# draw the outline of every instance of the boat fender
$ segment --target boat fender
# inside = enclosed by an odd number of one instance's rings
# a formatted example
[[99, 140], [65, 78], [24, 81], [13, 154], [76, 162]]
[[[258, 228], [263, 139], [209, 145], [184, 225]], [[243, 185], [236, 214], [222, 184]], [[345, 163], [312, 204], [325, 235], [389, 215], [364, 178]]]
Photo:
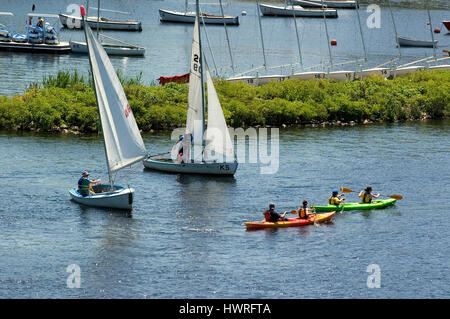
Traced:
[[128, 199], [129, 205], [132, 205], [133, 201], [133, 193], [130, 192], [128, 196]]

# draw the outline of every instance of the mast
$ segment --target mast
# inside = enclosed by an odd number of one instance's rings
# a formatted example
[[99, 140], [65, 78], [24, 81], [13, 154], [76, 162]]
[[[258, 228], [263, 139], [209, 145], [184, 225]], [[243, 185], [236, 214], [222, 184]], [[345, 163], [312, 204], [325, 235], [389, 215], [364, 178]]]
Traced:
[[359, 2], [360, 1], [356, 0], [356, 8], [358, 20], [361, 37], [362, 44], [364, 52], [364, 56], [365, 62], [366, 64], [368, 60], [367, 56], [367, 53], [365, 43], [363, 33], [360, 16], [359, 7]]
[[330, 42], [328, 30], [327, 25], [325, 10], [323, 0], [321, 0], [322, 9], [323, 13], [324, 23], [326, 32], [327, 42], [329, 54], [330, 68], [331, 68], [333, 63], [332, 62], [332, 58]]
[[[198, 22], [198, 30], [199, 52], [199, 58], [201, 71], [200, 69], [201, 86], [202, 106], [202, 146], [204, 149], [205, 143], [205, 141], [203, 137], [205, 130], [205, 95], [204, 80], [204, 76], [203, 69], [204, 71], [203, 62], [203, 58], [201, 40], [201, 36], [200, 25]], [[199, 16], [200, 12], [199, 5], [199, 0], [196, 0], [196, 18], [199, 23]]]
[[[297, 43], [299, 55], [299, 60], [302, 71], [303, 69], [303, 64], [302, 59], [301, 48], [299, 38], [297, 23], [296, 19], [294, 6], [294, 2], [292, 2], [293, 16], [295, 28], [296, 33]], [[286, 4], [286, 1], [285, 2]]]
[[430, 24], [430, 30], [431, 36], [433, 47], [433, 56], [435, 60], [436, 58], [436, 45], [434, 39], [432, 23], [431, 18], [429, 7], [429, 0], [426, 0], [426, 7]]
[[395, 21], [393, 14], [390, 0], [388, 0], [389, 8], [392, 21], [396, 38], [396, 41], [399, 53], [399, 59], [400, 61], [402, 57], [401, 52], [401, 51], [398, 39], [398, 35], [396, 26]]
[[98, 0], [97, 17], [97, 40], [99, 37], [99, 25], [100, 9], [100, 0]]
[[188, 0], [185, 0], [185, 15], [187, 12], [188, 4]]
[[257, 13], [259, 24], [260, 33], [261, 39], [262, 47], [264, 62], [264, 67], [267, 73], [267, 67], [265, 51], [263, 36], [262, 29], [261, 21], [260, 10], [259, 2], [260, 1], [256, 0], [257, 6]]
[[[112, 172], [110, 166], [109, 167], [108, 153], [106, 145], [105, 136], [103, 133], [104, 144], [103, 142], [104, 146], [106, 162], [108, 171], [108, 175], [111, 189], [113, 189], [113, 184], [114, 182], [112, 176]], [[87, 25], [87, 21], [85, 21], [85, 18], [86, 12], [82, 12], [85, 10], [84, 9], [82, 6], [81, 12], [83, 24], [85, 26], [84, 29], [87, 47], [88, 45], [89, 47], [88, 40], [88, 34], [87, 34], [89, 26]], [[97, 109], [100, 117], [101, 112], [100, 111], [99, 104], [99, 100], [97, 95], [96, 82], [94, 78], [94, 74], [92, 74], [93, 80], [94, 89], [97, 105]], [[89, 53], [89, 61], [91, 69], [92, 70], [93, 70], [92, 59], [91, 61], [91, 56]], [[100, 119], [100, 123], [102, 131], [103, 132], [104, 132], [101, 117]]]
[[228, 46], [229, 53], [231, 61], [231, 65], [233, 73], [233, 75], [235, 74], [235, 70], [233, 60], [230, 44], [227, 28], [224, 16], [223, 8], [222, 4], [222, 0], [219, 0], [220, 7], [223, 21], [224, 25], [225, 32]]

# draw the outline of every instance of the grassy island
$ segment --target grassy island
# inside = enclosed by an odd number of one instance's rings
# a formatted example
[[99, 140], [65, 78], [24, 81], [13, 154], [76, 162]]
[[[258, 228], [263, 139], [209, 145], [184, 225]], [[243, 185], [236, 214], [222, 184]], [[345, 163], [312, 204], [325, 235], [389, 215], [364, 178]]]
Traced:
[[[231, 83], [220, 79], [215, 84], [228, 125], [235, 127], [260, 126], [289, 126], [366, 123], [371, 122], [390, 122], [411, 120], [448, 118], [450, 114], [450, 71], [434, 70], [415, 73], [389, 80], [376, 76], [369, 77], [361, 81], [347, 82], [337, 82], [322, 80], [303, 81], [299, 80], [287, 80], [283, 82], [275, 82], [259, 87], [253, 87], [243, 83]], [[0, 129], [49, 132], [98, 132], [100, 125], [92, 83], [76, 73], [61, 71], [55, 76], [45, 77], [41, 83], [33, 83], [23, 95], [7, 96], [0, 96]], [[188, 85], [170, 83], [164, 86], [151, 85], [147, 86], [142, 83], [141, 76], [126, 80], [120, 76], [127, 97], [141, 131], [164, 130], [184, 126], [186, 117]]]

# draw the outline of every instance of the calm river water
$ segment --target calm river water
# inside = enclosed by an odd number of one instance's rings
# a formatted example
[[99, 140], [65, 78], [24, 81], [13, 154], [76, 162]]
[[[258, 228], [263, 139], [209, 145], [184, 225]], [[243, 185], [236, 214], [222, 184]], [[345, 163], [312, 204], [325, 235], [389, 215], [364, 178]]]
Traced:
[[[145, 47], [146, 51], [145, 57], [111, 57], [113, 65], [126, 76], [132, 77], [142, 73], [144, 83], [148, 84], [158, 79], [161, 75], [168, 76], [187, 73], [192, 39], [192, 25], [186, 24], [160, 23], [158, 9], [163, 9], [183, 11], [185, 0], [110, 0], [101, 2], [101, 8], [132, 13], [128, 15], [106, 12], [102, 16], [113, 19], [133, 19], [142, 21], [143, 32], [103, 31], [104, 35]], [[374, 67], [399, 56], [388, 6], [384, 6], [385, 1], [362, 1], [360, 16], [368, 58], [367, 63], [354, 61], [364, 57], [356, 10], [338, 10], [339, 19], [327, 19], [330, 39], [337, 39], [338, 45], [332, 48], [333, 70], [358, 70], [362, 67]], [[68, 54], [58, 55], [0, 52], [0, 66], [2, 73], [0, 84], [0, 94], [12, 95], [23, 92], [32, 81], [41, 81], [44, 75], [55, 74], [60, 70], [76, 71], [87, 75], [89, 67], [87, 55]], [[227, 27], [236, 74], [262, 66], [264, 61], [255, 1], [240, 1], [221, 1], [230, 4], [224, 8], [225, 14], [240, 15], [240, 26]], [[299, 65], [291, 65], [300, 61], [294, 22], [293, 18], [273, 17], [262, 17], [261, 21], [266, 58], [269, 74], [290, 74], [293, 68], [300, 72]], [[329, 62], [329, 56], [324, 23], [323, 19], [296, 18], [301, 48], [303, 64], [306, 68], [316, 66], [316, 70], [321, 68], [320, 64]], [[428, 18], [423, 2], [392, 0], [393, 13], [399, 35], [430, 41], [431, 37], [427, 24]], [[14, 19], [0, 17], [0, 23], [13, 26], [15, 32], [24, 33], [27, 13], [31, 12], [32, 4], [36, 4], [35, 13], [66, 13], [69, 4], [86, 2], [73, 0], [2, 0], [2, 11], [14, 12]], [[233, 75], [226, 36], [223, 26], [210, 26], [202, 33], [205, 55], [212, 71], [216, 69], [219, 76], [228, 77]], [[433, 35], [438, 42], [437, 57], [443, 57], [442, 49], [450, 47], [450, 35], [441, 22], [450, 19], [448, 0], [432, 1], [431, 19], [434, 27], [441, 27], [442, 33]], [[402, 64], [433, 55], [433, 48], [402, 48]], [[75, 40], [85, 41], [82, 30], [61, 29], [60, 39], [64, 41]], [[379, 28], [367, 23], [373, 12], [367, 12], [367, 3], [380, 3]], [[203, 1], [202, 10], [208, 13], [220, 14], [220, 7], [209, 4], [219, 1]], [[97, 8], [97, 0], [90, 0], [90, 5]], [[57, 18], [50, 21], [60, 28]], [[247, 11], [247, 16], [241, 16], [241, 11]], [[89, 15], [95, 15], [97, 11], [91, 10]], [[259, 68], [260, 74], [265, 74], [264, 69]], [[281, 0], [268, 2], [281, 4]], [[403, 6], [396, 6], [400, 1]]]
[[[71, 201], [67, 190], [75, 185], [82, 170], [89, 170], [93, 178], [106, 177], [102, 136], [34, 134], [0, 132], [0, 180], [3, 190], [0, 195], [0, 298], [449, 298], [450, 249], [448, 243], [450, 224], [448, 217], [450, 121], [396, 124], [280, 130], [280, 164], [278, 172], [272, 175], [261, 174], [257, 164], [241, 164], [234, 178], [212, 178], [158, 173], [144, 170], [141, 164], [121, 174], [120, 182], [136, 188], [135, 207], [131, 214], [104, 209], [86, 208]], [[383, 210], [345, 212], [337, 216], [332, 224], [265, 231], [247, 232], [242, 222], [262, 219], [262, 212], [272, 200], [281, 211], [296, 208], [305, 197], [316, 204], [325, 203], [331, 191], [342, 186], [358, 190], [368, 185], [385, 194], [400, 194], [405, 197], [394, 206]], [[171, 145], [168, 132], [143, 135], [146, 146], [151, 154], [165, 152]], [[367, 266], [377, 264], [381, 271], [381, 288], [367, 288]], [[79, 265], [81, 288], [67, 288], [68, 265]], [[347, 201], [356, 200], [356, 194], [347, 194]]]

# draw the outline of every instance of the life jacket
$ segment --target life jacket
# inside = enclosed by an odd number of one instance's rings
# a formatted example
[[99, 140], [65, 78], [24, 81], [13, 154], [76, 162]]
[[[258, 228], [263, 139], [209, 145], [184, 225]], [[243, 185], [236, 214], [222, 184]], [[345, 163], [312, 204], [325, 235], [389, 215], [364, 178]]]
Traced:
[[332, 196], [328, 199], [328, 203], [331, 205], [340, 205], [340, 201], [338, 197], [334, 197]]
[[264, 214], [265, 220], [266, 222], [270, 222], [271, 218], [271, 215], [269, 211], [265, 211]]
[[300, 208], [299, 209], [299, 217], [302, 218], [307, 218], [307, 212], [306, 210], [308, 209]]
[[85, 196], [89, 195], [89, 193], [90, 181], [86, 178], [81, 177], [78, 181], [78, 189], [79, 193], [83, 196]]
[[369, 193], [365, 192], [364, 193], [362, 197], [362, 202], [365, 203], [370, 203], [372, 202], [372, 198]]

